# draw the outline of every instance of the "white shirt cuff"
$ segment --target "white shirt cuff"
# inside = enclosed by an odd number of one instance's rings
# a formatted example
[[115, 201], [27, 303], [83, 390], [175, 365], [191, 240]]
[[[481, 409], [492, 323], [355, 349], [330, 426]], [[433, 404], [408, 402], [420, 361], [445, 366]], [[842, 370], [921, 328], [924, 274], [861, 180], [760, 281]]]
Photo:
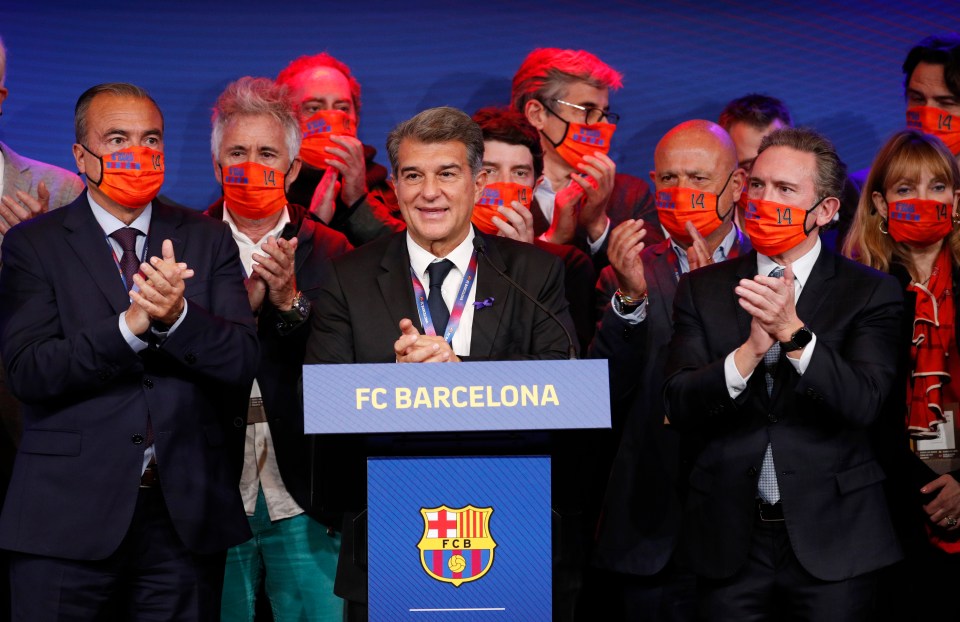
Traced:
[[587, 238], [590, 254], [595, 255], [599, 251], [608, 235], [611, 223], [609, 217], [606, 217], [606, 223], [604, 231], [597, 241], [590, 241], [589, 237]]
[[131, 332], [125, 321], [126, 310], [119, 315], [119, 329], [124, 339], [134, 352], [139, 352], [147, 348], [148, 343], [142, 340]]
[[634, 325], [638, 324], [644, 321], [646, 317], [647, 305], [647, 298], [645, 298], [635, 310], [627, 314], [623, 313], [616, 295], [613, 295], [611, 299], [611, 304], [615, 314], [629, 324]]
[[803, 375], [809, 364], [816, 342], [816, 335], [812, 334], [811, 340], [804, 348], [799, 358], [795, 359], [787, 355], [786, 358], [795, 369], [799, 375]]
[[752, 376], [752, 372], [745, 378], [741, 376], [735, 363], [734, 357], [739, 348], [731, 353], [725, 358], [724, 365], [724, 372], [728, 393], [732, 399], [735, 399], [746, 389], [748, 380]]

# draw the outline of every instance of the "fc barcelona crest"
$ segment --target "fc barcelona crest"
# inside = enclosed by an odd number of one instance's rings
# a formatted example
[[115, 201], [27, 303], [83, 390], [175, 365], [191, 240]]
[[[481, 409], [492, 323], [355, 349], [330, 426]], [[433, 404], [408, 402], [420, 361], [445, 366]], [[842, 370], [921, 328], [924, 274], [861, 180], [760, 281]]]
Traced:
[[488, 530], [493, 507], [479, 508], [469, 505], [455, 510], [446, 506], [419, 509], [424, 521], [424, 533], [418, 545], [422, 566], [429, 576], [438, 581], [451, 583], [458, 588], [462, 583], [476, 580], [485, 575], [492, 566], [496, 544]]

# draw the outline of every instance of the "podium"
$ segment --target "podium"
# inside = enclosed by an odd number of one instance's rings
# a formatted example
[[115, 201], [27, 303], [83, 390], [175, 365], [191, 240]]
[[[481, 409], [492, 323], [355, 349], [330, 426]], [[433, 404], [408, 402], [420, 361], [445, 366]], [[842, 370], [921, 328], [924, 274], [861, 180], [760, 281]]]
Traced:
[[372, 364], [304, 366], [304, 425], [307, 434], [321, 434], [318, 453], [325, 455], [328, 464], [358, 469], [362, 478], [365, 460], [365, 483], [342, 473], [347, 482], [329, 472], [320, 477], [337, 482], [331, 486], [317, 486], [324, 506], [332, 510], [355, 510], [362, 502], [351, 488], [366, 488], [366, 525], [355, 523], [352, 557], [357, 566], [367, 567], [369, 620], [552, 620], [553, 522], [551, 487], [551, 458], [557, 452], [556, 431], [610, 428], [607, 361], [506, 361], [432, 365]]

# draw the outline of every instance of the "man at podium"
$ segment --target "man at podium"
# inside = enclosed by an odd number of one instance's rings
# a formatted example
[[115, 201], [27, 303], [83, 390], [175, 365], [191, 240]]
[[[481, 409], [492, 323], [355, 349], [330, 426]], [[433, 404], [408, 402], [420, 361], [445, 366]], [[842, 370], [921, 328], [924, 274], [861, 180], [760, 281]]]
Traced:
[[[389, 135], [387, 145], [400, 207], [408, 230], [370, 243], [333, 261], [314, 309], [305, 363], [389, 363], [458, 362], [471, 360], [568, 359], [571, 345], [567, 335], [574, 331], [564, 294], [562, 261], [532, 245], [476, 232], [471, 225], [472, 211], [487, 181], [482, 171], [483, 139], [479, 126], [466, 114], [451, 107], [429, 109], [398, 125]], [[322, 503], [345, 511], [343, 539], [335, 591], [347, 601], [349, 620], [366, 619], [366, 566], [362, 547], [354, 548], [354, 520], [365, 504], [364, 455], [357, 438], [337, 437], [317, 445], [318, 491]], [[539, 301], [551, 314], [543, 312], [502, 274]]]

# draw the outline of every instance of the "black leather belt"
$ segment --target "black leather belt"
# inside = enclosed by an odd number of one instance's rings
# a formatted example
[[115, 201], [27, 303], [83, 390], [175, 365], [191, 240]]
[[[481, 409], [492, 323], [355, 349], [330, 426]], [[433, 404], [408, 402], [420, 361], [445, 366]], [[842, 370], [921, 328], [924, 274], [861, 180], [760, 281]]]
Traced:
[[139, 487], [142, 489], [149, 488], [153, 488], [159, 486], [159, 477], [157, 472], [156, 463], [151, 462], [142, 474]]
[[782, 506], [780, 502], [773, 504], [766, 503], [758, 499], [757, 502], [757, 517], [763, 522], [783, 522], [784, 518]]

